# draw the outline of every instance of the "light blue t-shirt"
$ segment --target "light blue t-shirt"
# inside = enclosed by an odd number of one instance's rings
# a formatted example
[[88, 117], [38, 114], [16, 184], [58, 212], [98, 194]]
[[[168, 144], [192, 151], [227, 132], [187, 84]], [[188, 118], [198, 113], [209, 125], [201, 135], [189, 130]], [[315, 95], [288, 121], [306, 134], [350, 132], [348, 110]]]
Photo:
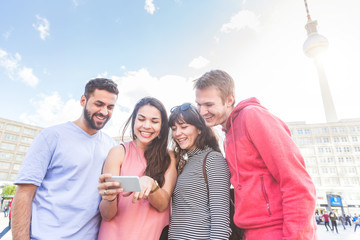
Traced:
[[14, 184], [35, 184], [38, 188], [33, 199], [32, 208], [31, 231], [31, 239], [49, 240], [68, 239], [80, 240], [84, 239], [88, 240], [97, 239], [100, 221], [100, 216], [98, 207], [101, 199], [97, 189], [99, 176], [101, 173], [103, 165], [109, 151], [115, 144], [113, 140], [108, 136], [100, 131], [94, 135], [90, 135], [72, 122], [67, 123], [48, 128], [41, 131], [34, 141], [31, 147], [28, 151], [16, 180]]

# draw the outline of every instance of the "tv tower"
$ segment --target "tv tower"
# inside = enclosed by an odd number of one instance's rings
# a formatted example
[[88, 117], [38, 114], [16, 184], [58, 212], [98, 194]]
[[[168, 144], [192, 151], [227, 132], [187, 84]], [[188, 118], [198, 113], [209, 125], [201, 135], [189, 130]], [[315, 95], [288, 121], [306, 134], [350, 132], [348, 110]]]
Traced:
[[306, 40], [303, 45], [303, 50], [306, 56], [313, 58], [315, 63], [318, 74], [321, 91], [326, 118], [327, 122], [336, 122], [338, 121], [336, 112], [334, 104], [332, 98], [326, 75], [322, 64], [318, 58], [319, 55], [327, 50], [329, 43], [327, 39], [323, 35], [318, 34], [317, 27], [317, 21], [311, 19], [306, 0], [304, 0], [307, 14], [307, 23], [305, 27], [308, 36]]

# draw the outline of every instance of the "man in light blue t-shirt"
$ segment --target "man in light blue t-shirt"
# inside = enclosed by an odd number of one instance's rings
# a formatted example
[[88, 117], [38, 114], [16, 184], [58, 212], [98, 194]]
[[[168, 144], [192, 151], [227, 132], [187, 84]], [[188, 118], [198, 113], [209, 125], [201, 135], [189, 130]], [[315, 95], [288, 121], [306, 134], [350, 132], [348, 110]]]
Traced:
[[98, 206], [101, 198], [97, 190], [98, 180], [104, 162], [109, 151], [114, 145], [114, 141], [108, 136], [100, 131], [111, 117], [117, 99], [118, 91], [117, 86], [111, 79], [97, 78], [88, 82], [85, 88], [85, 93], [81, 97], [80, 103], [83, 108], [83, 112], [79, 119], [73, 122], [69, 122], [44, 129], [35, 139], [25, 158], [22, 166], [15, 182], [18, 186], [14, 199], [12, 209], [12, 228], [13, 240], [34, 239], [55, 239], [93, 240], [97, 239], [100, 220]]

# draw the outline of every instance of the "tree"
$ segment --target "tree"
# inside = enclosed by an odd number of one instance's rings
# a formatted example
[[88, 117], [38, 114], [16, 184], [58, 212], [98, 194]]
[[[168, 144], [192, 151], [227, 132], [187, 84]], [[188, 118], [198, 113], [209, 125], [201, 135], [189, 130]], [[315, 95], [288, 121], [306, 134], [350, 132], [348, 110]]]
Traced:
[[2, 188], [2, 194], [1, 194], [3, 198], [8, 198], [14, 195], [17, 187], [16, 185], [4, 185]]

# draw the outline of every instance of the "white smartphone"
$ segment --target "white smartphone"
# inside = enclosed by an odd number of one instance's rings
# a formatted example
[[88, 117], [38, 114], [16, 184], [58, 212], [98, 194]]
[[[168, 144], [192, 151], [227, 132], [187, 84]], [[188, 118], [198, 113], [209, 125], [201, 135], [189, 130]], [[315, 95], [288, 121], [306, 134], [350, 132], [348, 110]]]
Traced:
[[[107, 182], [118, 182], [120, 183], [120, 187], [124, 189], [124, 192], [140, 192], [141, 190], [141, 188], [139, 178], [138, 176], [113, 176], [110, 178], [104, 180]], [[116, 187], [108, 187], [111, 188], [118, 188]]]

